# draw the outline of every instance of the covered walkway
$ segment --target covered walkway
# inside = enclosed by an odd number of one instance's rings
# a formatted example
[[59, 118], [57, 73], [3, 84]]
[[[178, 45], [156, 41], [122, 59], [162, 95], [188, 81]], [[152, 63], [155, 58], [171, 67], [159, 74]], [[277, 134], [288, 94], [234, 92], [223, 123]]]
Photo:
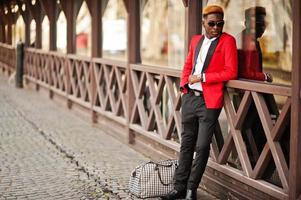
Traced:
[[[120, 142], [112, 136], [114, 132], [107, 127], [96, 126], [90, 123], [82, 116], [75, 112], [71, 112], [66, 108], [31, 90], [24, 90], [16, 89], [8, 77], [0, 73], [0, 167], [0, 199], [67, 199], [137, 199], [128, 193], [128, 183], [131, 172], [138, 164], [150, 160], [150, 158], [135, 151], [127, 145]], [[203, 190], [199, 190], [200, 199], [210, 200], [215, 198]]]
[[[7, 193], [13, 184], [14, 172], [19, 173], [22, 168], [10, 168], [16, 162], [25, 162], [24, 178], [30, 176], [32, 165], [37, 164], [37, 171], [49, 170], [38, 163], [57, 163], [61, 166], [68, 168], [67, 173], [59, 167], [54, 167], [49, 176], [60, 176], [56, 179], [70, 191], [65, 198], [90, 198], [90, 194], [102, 198], [128, 198], [127, 185], [129, 172], [139, 163], [148, 159], [175, 158], [179, 150], [181, 137], [181, 94], [178, 89], [181, 70], [191, 37], [202, 32], [200, 24], [203, 5], [217, 1], [225, 7], [227, 31], [243, 31], [237, 26], [245, 23], [244, 11], [249, 7], [256, 5], [257, 0], [241, 1], [239, 8], [236, 1], [224, 1], [178, 0], [178, 4], [171, 1], [123, 0], [51, 0], [2, 0], [0, 4], [0, 45], [1, 101], [5, 106], [1, 107], [1, 125], [4, 135], [1, 131], [1, 160], [8, 168], [0, 171], [0, 193], [15, 195], [14, 191]], [[293, 200], [301, 198], [301, 95], [301, 56], [301, 4], [300, 0], [284, 1], [260, 1], [272, 18], [270, 29], [263, 38], [263, 71], [274, 72], [274, 77], [287, 82], [270, 83], [248, 79], [231, 80], [226, 84], [223, 110], [212, 141], [208, 166], [201, 186], [220, 198], [245, 199], [289, 199]], [[121, 7], [122, 12], [112, 12], [120, 18], [111, 23], [115, 28], [121, 26], [122, 37], [116, 44], [114, 39], [105, 40], [106, 10], [112, 7], [112, 2]], [[24, 47], [13, 45], [13, 33], [18, 16], [24, 23]], [[80, 27], [82, 32], [77, 32], [83, 4], [90, 18], [87, 28]], [[47, 17], [49, 25], [48, 49], [44, 49], [42, 22]], [[18, 150], [24, 146], [28, 149], [23, 153], [34, 154], [38, 162], [28, 162]], [[156, 35], [151, 27], [147, 38], [144, 34], [145, 28], [150, 26], [159, 31], [163, 31], [163, 35]], [[166, 25], [170, 22], [164, 21], [158, 26], [155, 20], [167, 19], [174, 23], [173, 29]], [[65, 20], [64, 30], [59, 26], [61, 17]], [[61, 51], [58, 41], [65, 43], [65, 51]], [[57, 186], [53, 191], [58, 194], [65, 193]], [[34, 145], [41, 147], [41, 152], [35, 153]], [[128, 145], [147, 156], [148, 158], [130, 149]], [[89, 54], [79, 55], [83, 47]], [[19, 129], [26, 137], [21, 141]], [[48, 180], [36, 178], [38, 184]], [[86, 35], [85, 29], [90, 29], [91, 36]], [[151, 58], [157, 62], [149, 63], [146, 58]], [[17, 81], [16, 86], [23, 89], [15, 89], [13, 81]], [[30, 31], [33, 23], [36, 31]], [[236, 20], [232, 20], [232, 14], [236, 15]], [[5, 178], [12, 172], [11, 179]], [[5, 195], [4, 199], [14, 198]], [[95, 192], [100, 185], [101, 191]], [[156, 53], [149, 50], [156, 49]]]

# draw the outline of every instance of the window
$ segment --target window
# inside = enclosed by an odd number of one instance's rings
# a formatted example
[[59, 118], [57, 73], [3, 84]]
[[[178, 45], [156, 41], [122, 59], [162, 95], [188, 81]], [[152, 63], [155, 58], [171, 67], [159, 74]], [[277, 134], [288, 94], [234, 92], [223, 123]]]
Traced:
[[79, 11], [76, 22], [76, 54], [87, 56], [91, 56], [91, 19], [86, 2], [84, 1]]
[[63, 11], [61, 11], [57, 21], [57, 39], [56, 43], [57, 47], [57, 51], [62, 53], [66, 53], [67, 39], [66, 30], [67, 32], [67, 22], [64, 14]]
[[49, 20], [47, 16], [45, 16], [42, 23], [42, 49], [48, 51], [49, 49]]
[[[291, 85], [292, 57], [292, 14], [291, 1], [273, 0], [246, 1], [242, 0], [215, 1], [209, 0], [209, 3], [217, 3], [224, 6], [225, 12], [225, 24], [224, 31], [229, 33], [236, 37], [238, 50], [245, 55], [240, 58], [240, 77], [250, 79], [261, 80], [262, 76], [258, 75], [254, 75], [243, 72], [248, 65], [256, 65], [249, 56], [253, 55], [254, 51], [259, 49], [258, 45], [259, 45], [262, 53], [262, 71], [272, 74], [273, 79], [273, 83]], [[256, 60], [260, 60], [261, 58], [257, 56]]]
[[184, 49], [185, 13], [185, 9], [181, 0], [164, 0], [160, 1], [146, 1], [146, 3], [141, 6], [142, 19], [141, 20], [141, 51], [142, 63], [146, 64], [163, 66], [167, 66], [177, 68], [182, 68], [184, 61], [185, 56], [184, 53]]
[[107, 6], [104, 14], [102, 23], [103, 27], [103, 57], [115, 59], [120, 60], [127, 60], [127, 50], [127, 13], [124, 4], [122, 0], [110, 0]]

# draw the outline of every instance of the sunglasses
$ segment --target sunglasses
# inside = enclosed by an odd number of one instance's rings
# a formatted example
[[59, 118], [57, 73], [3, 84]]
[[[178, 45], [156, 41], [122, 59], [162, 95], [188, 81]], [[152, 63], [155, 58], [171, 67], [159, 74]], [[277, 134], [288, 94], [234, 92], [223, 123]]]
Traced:
[[222, 21], [216, 21], [218, 22], [212, 21], [208, 22], [208, 26], [212, 27], [216, 26], [219, 27], [223, 27], [224, 23], [223, 19]]

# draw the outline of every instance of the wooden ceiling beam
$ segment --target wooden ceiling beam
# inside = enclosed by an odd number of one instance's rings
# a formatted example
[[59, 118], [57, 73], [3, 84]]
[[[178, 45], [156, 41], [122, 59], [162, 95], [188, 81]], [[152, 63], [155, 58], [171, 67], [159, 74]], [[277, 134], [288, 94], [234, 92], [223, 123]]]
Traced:
[[45, 13], [49, 19], [50, 21], [50, 18], [53, 19], [57, 20], [58, 17], [60, 12], [60, 7], [58, 5], [57, 1], [41, 0], [40, 1], [41, 5], [43, 9], [45, 12]]
[[35, 20], [36, 21], [42, 21], [45, 15], [45, 12], [42, 6], [40, 1], [38, 0], [36, 0], [36, 1], [35, 5], [32, 5], [31, 0], [24, 0], [24, 2], [26, 5], [26, 9], [28, 9], [31, 15]]
[[33, 5], [31, 1], [32, 0], [24, 0], [24, 1], [26, 4], [26, 9], [28, 9], [36, 23], [36, 33], [35, 44], [34, 44], [36, 48], [42, 48], [42, 22], [44, 18], [45, 14], [44, 8], [43, 10], [40, 0], [36, 0], [35, 4]]
[[61, 6], [66, 18], [67, 24], [67, 53], [76, 53], [76, 19], [80, 8], [82, 4], [83, 0], [60, 0], [60, 2]]
[[[32, 18], [33, 20], [31, 13], [30, 14], [28, 7], [27, 9], [26, 3], [21, 0], [16, 0], [16, 2], [19, 8], [18, 12], [20, 13], [22, 17], [25, 24], [25, 45], [26, 47], [30, 45], [30, 25]], [[25, 10], [22, 10], [23, 4], [25, 5]]]
[[57, 43], [57, 20], [60, 12], [60, 8], [58, 5], [57, 1], [41, 0], [40, 1], [42, 6], [45, 11], [45, 13], [47, 16], [49, 20], [49, 50], [55, 51], [57, 48], [56, 41]]
[[89, 11], [92, 17], [93, 9], [95, 9], [95, 5], [96, 5], [100, 4], [100, 8], [98, 7], [101, 11], [102, 15], [103, 16], [109, 0], [95, 1], [97, 0], [85, 0], [85, 1], [87, 4]]

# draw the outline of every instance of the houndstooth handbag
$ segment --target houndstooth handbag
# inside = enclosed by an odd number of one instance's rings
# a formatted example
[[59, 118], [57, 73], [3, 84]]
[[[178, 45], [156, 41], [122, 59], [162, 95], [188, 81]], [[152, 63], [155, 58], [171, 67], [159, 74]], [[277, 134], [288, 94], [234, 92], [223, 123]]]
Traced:
[[131, 193], [140, 198], [160, 197], [165, 195], [169, 193], [173, 188], [173, 178], [175, 170], [178, 165], [178, 160], [163, 160], [165, 161], [155, 162], [151, 161], [140, 165], [135, 168], [132, 173], [130, 178], [129, 185], [129, 189]]

